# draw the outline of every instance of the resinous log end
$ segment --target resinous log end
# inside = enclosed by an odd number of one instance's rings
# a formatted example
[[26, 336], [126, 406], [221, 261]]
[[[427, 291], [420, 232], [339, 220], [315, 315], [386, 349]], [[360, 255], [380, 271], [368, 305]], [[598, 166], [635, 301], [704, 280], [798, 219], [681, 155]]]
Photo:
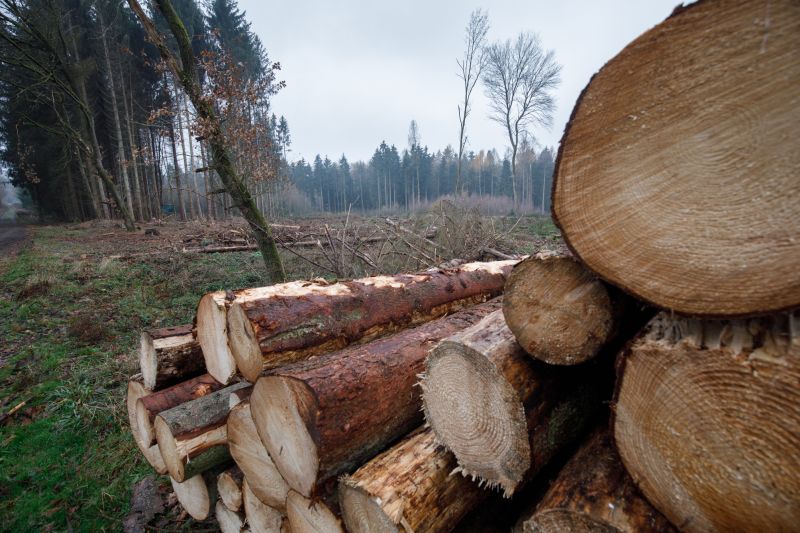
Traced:
[[800, 305], [800, 136], [796, 133], [800, 117], [800, 5], [794, 0], [777, 0], [769, 3], [734, 0], [697, 2], [682, 9], [629, 44], [593, 77], [577, 102], [561, 142], [554, 175], [553, 215], [569, 246], [589, 268], [613, 284], [658, 307], [693, 316], [734, 317], [791, 309]]
[[[594, 357], [613, 336], [617, 328], [615, 323], [625, 301], [613, 302], [605, 284], [570, 255], [540, 254], [518, 263], [511, 274], [505, 288], [503, 310], [507, 325], [525, 351], [538, 360], [557, 365], [575, 365]], [[621, 295], [616, 300], [628, 300]]]
[[290, 489], [286, 502], [287, 514], [292, 533], [316, 533], [320, 532], [331, 533], [344, 533], [342, 523], [325, 502], [321, 500], [313, 501]]
[[674, 319], [664, 312], [651, 321], [647, 334], [633, 343], [617, 364], [620, 374], [615, 408], [614, 435], [622, 461], [649, 501], [680, 529], [689, 532], [712, 531], [794, 531], [800, 523], [800, 358], [800, 321], [795, 314], [781, 314], [759, 319], [737, 320]]
[[227, 307], [229, 303], [226, 299], [226, 293], [221, 290], [203, 295], [198, 305], [196, 319], [197, 340], [202, 350], [207, 370], [218, 382], [225, 384], [229, 384], [236, 374], [236, 364], [228, 345]]

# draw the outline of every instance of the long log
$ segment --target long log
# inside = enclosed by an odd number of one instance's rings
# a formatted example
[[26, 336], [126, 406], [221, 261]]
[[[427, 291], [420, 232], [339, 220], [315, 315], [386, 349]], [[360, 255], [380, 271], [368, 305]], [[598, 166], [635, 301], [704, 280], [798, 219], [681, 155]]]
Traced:
[[149, 443], [141, 434], [138, 427], [136, 409], [137, 401], [151, 393], [144, 387], [143, 380], [140, 374], [131, 378], [128, 383], [127, 390], [127, 409], [129, 418], [129, 422], [134, 441], [147, 462], [152, 466], [157, 473], [164, 474], [167, 472], [167, 468], [162, 457], [157, 445]]
[[230, 510], [224, 503], [222, 500], [218, 500], [215, 507], [215, 514], [221, 533], [246, 533], [250, 529], [245, 527], [245, 517], [244, 513]]
[[290, 489], [286, 504], [289, 527], [293, 533], [316, 533], [320, 532], [331, 533], [345, 533], [341, 521], [327, 503], [322, 500], [313, 501]]
[[[227, 315], [227, 339], [235, 364], [211, 361], [225, 356], [224, 350], [218, 354], [214, 349], [223, 343], [223, 329], [202, 333], [207, 337], [215, 336], [218, 340], [208, 349], [203, 345], [209, 372], [224, 383], [233, 375], [217, 375], [217, 368], [232, 371], [235, 365], [248, 380], [255, 381], [262, 372], [285, 364], [344, 347], [354, 342], [364, 342], [444, 315], [469, 305], [484, 301], [501, 293], [507, 277], [516, 260], [484, 263], [471, 263], [452, 270], [375, 277], [329, 284], [314, 282], [295, 282], [236, 292]], [[213, 301], [202, 300], [197, 314], [220, 312], [220, 306], [211, 306], [207, 312], [202, 303]], [[201, 327], [198, 317], [198, 336]]]
[[226, 465], [219, 465], [213, 468], [193, 476], [180, 483], [170, 476], [170, 481], [178, 501], [190, 516], [199, 521], [207, 519], [212, 513], [217, 497], [217, 475], [228, 466]]
[[242, 510], [243, 500], [243, 491], [242, 487], [244, 477], [242, 472], [238, 466], [234, 465], [229, 468], [218, 475], [217, 480], [217, 491], [222, 502], [230, 511], [238, 512]]
[[250, 397], [252, 416], [261, 439], [289, 486], [305, 497], [315, 496], [323, 482], [338, 474], [350, 471], [422, 422], [421, 401], [416, 381], [423, 369], [426, 354], [441, 339], [475, 323], [491, 312], [500, 310], [501, 302], [494, 300], [363, 345], [352, 346], [339, 351], [278, 369], [272, 374], [259, 378]]
[[538, 504], [533, 515], [521, 518], [519, 526], [527, 533], [546, 533], [607, 531], [611, 533], [638, 533], [644, 531], [655, 533], [673, 533], [677, 531], [641, 494], [619, 459], [610, 432], [605, 427], [594, 432], [577, 453], [569, 460]]
[[140, 337], [139, 362], [145, 387], [150, 390], [159, 390], [205, 372], [205, 363], [200, 346], [192, 333], [192, 324], [180, 326], [144, 330]]
[[202, 375], [142, 397], [135, 403], [135, 422], [141, 438], [148, 445], [156, 444], [154, 424], [155, 417], [163, 411], [171, 409], [177, 406], [214, 392], [225, 387], [208, 374]]
[[633, 311], [635, 307], [629, 298], [617, 291], [609, 288], [592, 273], [571, 256], [555, 254], [541, 254], [522, 261], [515, 266], [505, 286], [503, 311], [507, 325], [526, 352], [535, 358], [550, 364], [563, 365], [574, 365], [595, 357], [616, 333], [626, 310]]
[[622, 461], [648, 500], [682, 531], [794, 531], [800, 523], [800, 354], [800, 319], [795, 315], [778, 315], [759, 319], [726, 321], [671, 318], [666, 312], [653, 319], [647, 334], [635, 342], [620, 360], [614, 429], [615, 438]]
[[250, 386], [246, 383], [238, 383], [161, 412], [156, 416], [154, 424], [158, 446], [171, 477], [177, 481], [182, 482], [192, 476], [225, 461], [230, 459], [227, 447], [227, 419], [229, 412], [229, 397], [231, 391]]
[[800, 10], [795, 0], [777, 0], [766, 4], [744, 0], [697, 2], [674, 11], [671, 16], [633, 41], [593, 77], [579, 98], [561, 141], [553, 179], [553, 216], [569, 246], [589, 268], [614, 284], [659, 307], [697, 316], [741, 316], [789, 309], [800, 305], [800, 200], [800, 179], [800, 138], [795, 131], [800, 118]]
[[[505, 323], [502, 311], [496, 311], [471, 327], [452, 335], [437, 345], [429, 356], [421, 383], [423, 394], [425, 417], [439, 441], [455, 454], [462, 474], [482, 480], [492, 487], [500, 486], [508, 497], [527, 479], [531, 470], [538, 471], [556, 452], [579, 434], [597, 409], [601, 398], [602, 374], [583, 367], [552, 367], [530, 358], [524, 352]], [[553, 424], [565, 425], [564, 431], [553, 431]]]
[[252, 533], [280, 533], [284, 518], [283, 514], [277, 509], [261, 501], [250, 488], [247, 478], [245, 477], [242, 486], [243, 503], [247, 522], [251, 529]]
[[196, 316], [196, 332], [197, 340], [201, 347], [205, 363], [208, 373], [223, 384], [227, 384], [231, 382], [236, 373], [236, 364], [228, 345], [228, 329], [227, 319], [228, 307], [234, 295], [223, 291], [216, 291], [205, 295], [199, 300]]
[[250, 488], [260, 501], [281, 511], [285, 510], [285, 502], [289, 487], [281, 475], [260, 439], [253, 421], [249, 402], [243, 402], [232, 408], [228, 417], [227, 426], [228, 443], [230, 454], [243, 472]]

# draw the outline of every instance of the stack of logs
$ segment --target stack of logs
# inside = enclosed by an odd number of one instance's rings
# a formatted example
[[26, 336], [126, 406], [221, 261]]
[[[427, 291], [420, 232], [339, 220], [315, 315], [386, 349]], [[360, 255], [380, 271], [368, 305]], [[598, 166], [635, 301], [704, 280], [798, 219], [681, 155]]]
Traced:
[[553, 213], [572, 254], [540, 254], [523, 260], [466, 264], [456, 269], [337, 282], [294, 282], [268, 287], [207, 294], [199, 301], [195, 324], [143, 332], [140, 353], [141, 374], [128, 383], [128, 404], [132, 433], [143, 455], [158, 473], [168, 473], [180, 503], [198, 521], [215, 514], [222, 531], [440, 532], [453, 530], [497, 491], [516, 502], [515, 527], [525, 531], [790, 531], [800, 522], [800, 321], [791, 309], [800, 306], [800, 137], [794, 134], [800, 115], [800, 10], [792, 0], [775, 1], [767, 12], [754, 2], [706, 0], [675, 11], [664, 23], [642, 35], [601, 69], [581, 95], [562, 140], [554, 178]]

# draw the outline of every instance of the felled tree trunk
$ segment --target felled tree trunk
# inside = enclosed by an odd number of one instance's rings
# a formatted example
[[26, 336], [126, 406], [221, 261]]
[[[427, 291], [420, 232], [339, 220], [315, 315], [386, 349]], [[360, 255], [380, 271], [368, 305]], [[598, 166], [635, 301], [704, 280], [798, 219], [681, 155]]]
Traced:
[[800, 179], [800, 136], [795, 134], [800, 118], [800, 60], [800, 10], [793, 0], [762, 3], [737, 0], [730, 2], [700, 2], [675, 10], [671, 16], [633, 41], [594, 76], [580, 96], [562, 138], [553, 179], [553, 216], [569, 246], [589, 268], [614, 284], [659, 307], [697, 316], [738, 316], [788, 309], [800, 305], [800, 201]]
[[503, 311], [507, 325], [525, 351], [536, 359], [555, 365], [574, 365], [595, 357], [617, 332], [620, 320], [626, 311], [633, 312], [636, 306], [625, 296], [616, 290], [610, 289], [591, 272], [570, 256], [553, 254], [540, 255], [524, 260], [515, 266], [505, 287]]
[[244, 477], [242, 471], [235, 465], [219, 474], [217, 481], [217, 488], [220, 499], [227, 508], [232, 511], [237, 512], [242, 511], [243, 499], [242, 485]]
[[229, 412], [229, 396], [231, 391], [248, 386], [246, 383], [238, 383], [164, 411], [157, 415], [154, 424], [158, 446], [171, 477], [180, 482], [230, 459], [227, 447], [227, 419]]
[[138, 400], [149, 395], [149, 391], [144, 387], [141, 374], [131, 377], [128, 383], [127, 392], [127, 408], [130, 426], [133, 437], [136, 444], [148, 463], [160, 474], [164, 474], [168, 471], [157, 445], [151, 443], [140, 433], [137, 420], [136, 407]]
[[281, 475], [260, 439], [253, 421], [249, 402], [243, 402], [232, 408], [228, 417], [227, 425], [228, 447], [231, 455], [243, 472], [250, 488], [260, 501], [281, 511], [285, 510], [285, 503], [289, 487]]
[[[227, 314], [227, 342], [236, 364], [211, 361], [226, 357], [224, 327], [204, 331], [200, 329], [221, 322], [224, 309], [217, 298], [203, 298], [198, 309], [198, 335], [201, 340], [209, 372], [222, 382], [230, 379], [236, 366], [249, 381], [255, 381], [262, 372], [288, 363], [341, 348], [355, 341], [362, 342], [439, 317], [469, 305], [484, 301], [501, 293], [507, 277], [516, 261], [465, 264], [453, 270], [373, 277], [331, 284], [312, 282], [294, 282], [268, 287], [237, 291]], [[200, 317], [213, 315], [218, 319], [201, 321]], [[226, 370], [229, 375], [217, 374], [217, 368]]]
[[139, 361], [145, 387], [150, 390], [158, 390], [201, 374], [205, 372], [205, 364], [199, 343], [195, 340], [192, 330], [192, 324], [180, 326], [146, 330], [142, 332], [140, 339]]
[[223, 385], [207, 374], [205, 374], [142, 397], [135, 403], [135, 422], [140, 436], [145, 444], [152, 445], [156, 443], [154, 424], [155, 417], [163, 411], [168, 410], [221, 389]]
[[523, 531], [533, 533], [589, 532], [606, 531], [612, 533], [667, 532], [672, 533], [676, 531], [663, 515], [654, 509], [638, 490], [619, 459], [610, 432], [604, 428], [595, 432], [563, 468], [531, 516], [523, 517], [519, 524]]
[[279, 510], [261, 501], [250, 488], [247, 478], [245, 478], [242, 487], [243, 503], [246, 517], [252, 533], [279, 533], [283, 524], [284, 516]]
[[555, 368], [533, 360], [525, 354], [506, 325], [501, 311], [496, 311], [471, 327], [456, 333], [439, 343], [429, 356], [421, 385], [423, 392], [425, 416], [439, 441], [456, 455], [461, 473], [478, 478], [493, 487], [500, 486], [508, 497], [533, 473], [539, 470], [557, 452], [578, 436], [599, 405], [602, 374], [583, 368]]
[[331, 533], [344, 533], [341, 521], [326, 502], [322, 500], [313, 501], [290, 489], [286, 504], [289, 527], [293, 533], [316, 533], [320, 532]]
[[349, 471], [422, 422], [420, 391], [415, 385], [422, 370], [427, 353], [440, 340], [475, 323], [491, 312], [500, 309], [500, 302], [495, 300], [384, 338], [285, 367], [259, 379], [251, 397], [252, 416], [261, 439], [289, 486], [305, 497], [315, 496], [321, 483], [340, 473]]
[[217, 499], [217, 475], [228, 466], [226, 465], [218, 465], [214, 468], [193, 476], [182, 482], [178, 482], [174, 478], [170, 478], [171, 484], [178, 501], [190, 516], [199, 521], [204, 520], [210, 516], [214, 508], [214, 504]]
[[615, 438], [622, 461], [649, 501], [683, 531], [790, 531], [800, 523], [800, 405], [800, 319], [791, 314], [758, 319], [729, 321], [717, 320], [674, 319], [664, 312], [651, 322], [648, 333], [634, 343], [620, 360], [614, 429]]

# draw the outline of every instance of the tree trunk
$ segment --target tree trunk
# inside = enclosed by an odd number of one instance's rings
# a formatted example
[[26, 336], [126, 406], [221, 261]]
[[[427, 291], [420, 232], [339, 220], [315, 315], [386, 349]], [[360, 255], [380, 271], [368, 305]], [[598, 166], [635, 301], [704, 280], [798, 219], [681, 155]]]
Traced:
[[262, 502], [250, 488], [248, 479], [245, 477], [242, 486], [243, 502], [246, 518], [252, 533], [280, 533], [284, 518], [283, 514], [277, 509]]
[[694, 316], [722, 317], [747, 316], [794, 308], [800, 305], [800, 201], [800, 179], [800, 136], [796, 135], [800, 114], [800, 60], [800, 12], [795, 1], [781, 0], [765, 4], [741, 0], [733, 2], [700, 2], [676, 11], [668, 18], [633, 41], [594, 76], [579, 98], [562, 138], [554, 178], [552, 213], [572, 251], [591, 269], [610, 282], [659, 307]]
[[158, 445], [171, 477], [180, 482], [230, 459], [227, 448], [227, 429], [226, 424], [229, 411], [229, 398], [230, 392], [250, 385], [246, 383], [238, 383], [161, 412], [156, 418], [154, 424]]
[[618, 291], [609, 288], [572, 257], [563, 255], [546, 255], [540, 254], [523, 261], [516, 265], [506, 284], [503, 311], [506, 322], [522, 348], [536, 359], [554, 365], [572, 365], [581, 363], [597, 355], [616, 333], [624, 311], [635, 307], [633, 303]]
[[[276, 286], [238, 291], [228, 313], [228, 344], [236, 363], [223, 365], [213, 360], [221, 358], [214, 351], [225, 342], [220, 330], [200, 331], [209, 321], [200, 319], [222, 311], [212, 299], [202, 299], [198, 308], [198, 332], [210, 373], [223, 382], [231, 379], [235, 365], [249, 381], [254, 381], [261, 372], [290, 362], [343, 347], [354, 341], [365, 342], [371, 338], [431, 319], [500, 294], [515, 261], [467, 264], [453, 270], [368, 278], [329, 285], [309, 282], [294, 282]], [[227, 375], [215, 371], [222, 366], [230, 371]]]
[[172, 151], [172, 155], [174, 170], [174, 175], [176, 187], [178, 210], [180, 220], [186, 220], [186, 213], [183, 195], [181, 176], [181, 170], [178, 163], [176, 141], [174, 124], [170, 120], [169, 129], [169, 133]]
[[345, 533], [341, 521], [327, 503], [321, 500], [313, 501], [290, 489], [286, 502], [289, 525], [292, 533], [316, 533], [320, 532], [331, 533]]
[[148, 463], [160, 474], [164, 474], [168, 471], [157, 445], [151, 444], [145, 440], [139, 431], [137, 422], [136, 407], [138, 400], [145, 397], [151, 393], [143, 386], [141, 375], [136, 375], [129, 380], [127, 390], [127, 408], [130, 426], [133, 437], [136, 444]]
[[242, 511], [243, 499], [242, 485], [243, 481], [243, 474], [239, 467], [235, 465], [220, 473], [217, 479], [217, 488], [220, 499], [228, 509], [234, 512]]
[[250, 530], [245, 527], [245, 518], [244, 513], [233, 511], [226, 507], [223, 501], [219, 500], [216, 504], [215, 509], [215, 514], [221, 533], [244, 533]]
[[122, 93], [123, 109], [125, 116], [126, 129], [131, 155], [130, 161], [133, 172], [133, 194], [135, 198], [136, 214], [139, 220], [145, 220], [144, 204], [142, 195], [142, 191], [140, 186], [141, 182], [140, 178], [137, 151], [138, 145], [135, 141], [135, 137], [133, 131], [133, 121], [132, 104], [129, 112], [127, 92], [125, 88], [124, 78], [120, 75]]
[[149, 390], [158, 390], [186, 379], [196, 376], [205, 372], [205, 364], [200, 346], [193, 334], [191, 323], [187, 325], [154, 329], [144, 330], [140, 337], [139, 362], [145, 385]]
[[187, 192], [189, 196], [188, 200], [190, 219], [196, 219], [192, 195], [193, 196], [192, 192], [188, 185], [189, 180], [193, 178], [194, 174], [187, 160], [185, 140], [183, 124], [183, 108], [181, 101], [179, 90], [177, 84], [174, 84], [175, 98], [175, 104], [174, 113], [178, 121], [178, 134], [182, 151], [183, 171], [186, 182]]
[[316, 496], [325, 481], [341, 473], [351, 471], [364, 461], [422, 422], [420, 390], [415, 386], [429, 350], [440, 340], [475, 323], [488, 314], [500, 308], [500, 301], [493, 301], [448, 316], [385, 338], [277, 369], [273, 374], [260, 378], [255, 385], [251, 399], [252, 417], [261, 439], [289, 486], [305, 497]]
[[652, 321], [647, 332], [631, 346], [618, 362], [619, 381], [615, 411], [614, 435], [622, 461], [650, 502], [683, 531], [793, 531], [800, 522], [800, 432], [800, 338], [800, 319], [793, 314], [734, 321], [671, 318], [665, 311]]
[[436, 533], [450, 531], [465, 516], [491, 494], [466, 477], [450, 473], [457, 467], [453, 455], [437, 444], [433, 433], [430, 429], [416, 432], [392, 448], [368, 462], [350, 476], [343, 478], [339, 484], [339, 496], [343, 517], [347, 530], [351, 533], [417, 532]]
[[564, 467], [536, 507], [535, 513], [520, 520], [519, 526], [525, 533], [558, 533], [566, 531], [578, 533], [602, 532], [615, 533], [637, 533], [645, 531], [655, 533], [673, 533], [677, 531], [640, 493], [619, 459], [610, 433], [605, 427], [594, 433]]
[[230, 465], [223, 464], [191, 477], [181, 483], [170, 477], [170, 481], [178, 501], [190, 516], [196, 520], [202, 521], [208, 518], [211, 514], [214, 504], [217, 500], [217, 476]]
[[224, 387], [209, 375], [205, 374], [147, 395], [139, 399], [135, 404], [136, 418], [136, 426], [143, 443], [149, 446], [156, 443], [154, 423], [155, 417], [162, 412], [173, 408], [216, 391]]
[[[428, 358], [425, 375], [421, 381], [426, 419], [433, 429], [439, 441], [455, 454], [461, 472], [465, 475], [479, 478], [490, 486], [500, 486], [508, 497], [546, 463], [557, 450], [579, 434], [597, 407], [600, 376], [594, 369], [560, 369], [542, 364], [529, 358], [517, 343], [504, 321], [502, 311], [497, 311], [471, 327], [456, 333], [438, 344]], [[552, 434], [548, 435], [547, 450], [538, 442], [540, 429], [553, 430], [553, 424], [569, 425], [570, 431], [560, 431], [558, 439]]]
[[228, 443], [231, 456], [244, 473], [250, 488], [258, 499], [265, 504], [282, 511], [285, 510], [286, 498], [289, 488], [285, 481], [279, 472], [259, 437], [251, 415], [250, 403], [243, 402], [231, 409], [227, 423]]

